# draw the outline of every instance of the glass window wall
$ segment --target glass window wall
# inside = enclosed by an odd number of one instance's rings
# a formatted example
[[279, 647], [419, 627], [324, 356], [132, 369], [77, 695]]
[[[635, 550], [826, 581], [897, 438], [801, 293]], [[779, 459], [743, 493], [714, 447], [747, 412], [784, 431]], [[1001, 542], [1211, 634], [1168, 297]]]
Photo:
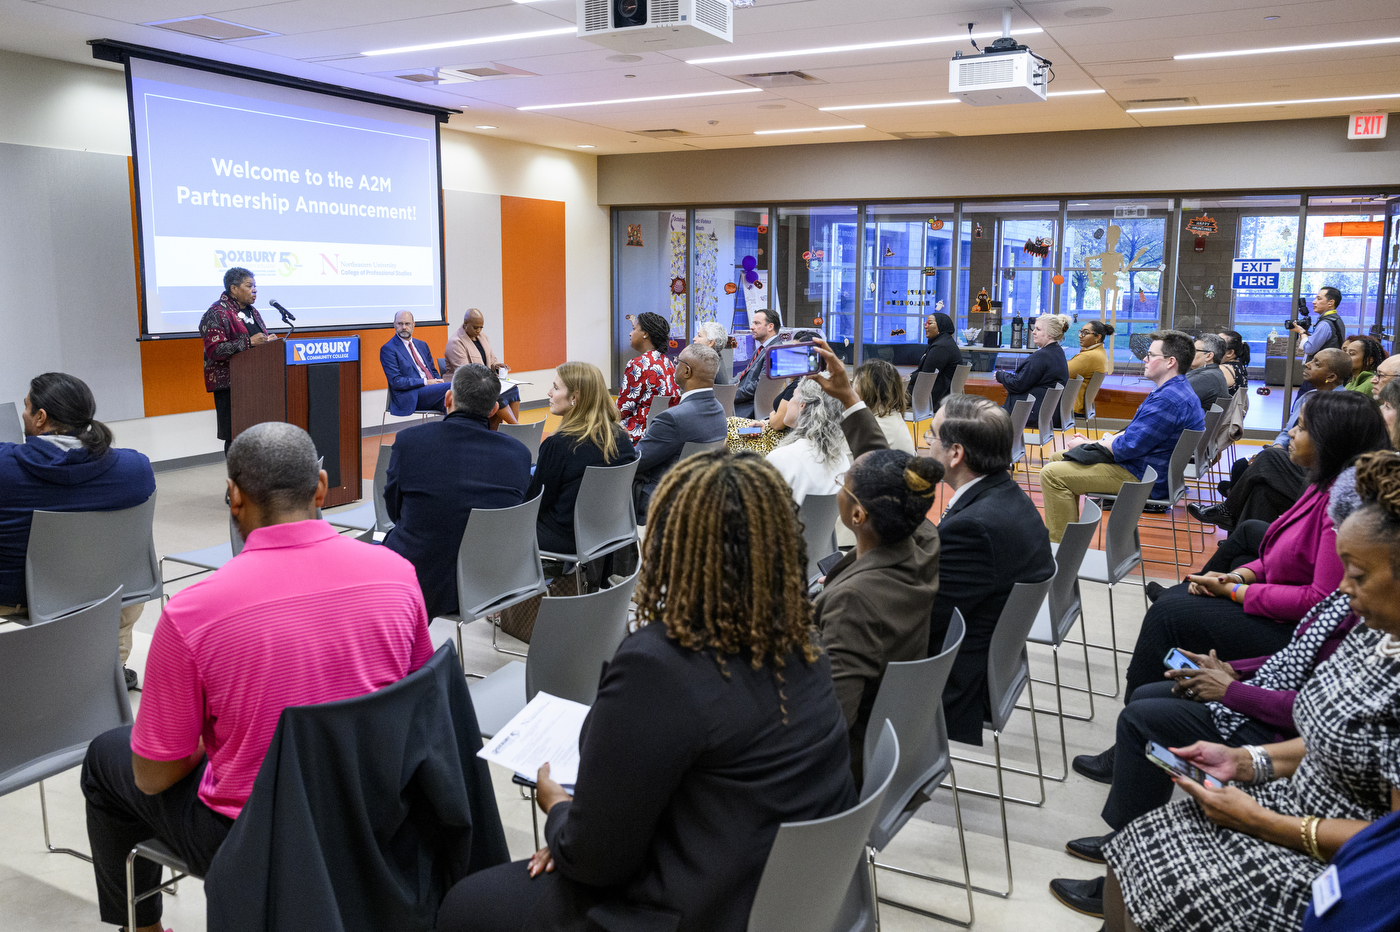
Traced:
[[[692, 338], [699, 324], [716, 320], [735, 338], [736, 346], [726, 359], [734, 372], [742, 371], [752, 353], [752, 335], [748, 332], [750, 311], [768, 307], [768, 296], [771, 291], [768, 224], [769, 216], [767, 207], [695, 209], [694, 217], [692, 264], [693, 274], [691, 285], [693, 322], [690, 331]], [[755, 282], [748, 282], [749, 273], [753, 274]]]
[[822, 332], [838, 354], [848, 361], [854, 361], [857, 341], [856, 296], [858, 287], [857, 272], [858, 206], [832, 206], [824, 207], [779, 208], [777, 236], [777, 284], [771, 299], [777, 302], [785, 327], [814, 329]]
[[954, 232], [956, 228], [952, 202], [906, 205], [873, 205], [868, 208], [865, 222], [862, 333], [862, 358], [882, 358], [897, 365], [918, 365], [926, 348], [924, 322], [927, 316], [936, 312], [952, 313], [951, 303], [954, 268]]
[[[669, 319], [671, 340], [679, 344], [687, 337], [687, 258], [688, 221], [686, 208], [615, 211], [614, 216], [615, 307], [617, 324], [614, 328], [615, 356], [613, 378], [615, 385], [620, 377], [621, 367], [636, 354], [629, 342], [632, 321], [642, 312], [655, 312]], [[678, 348], [668, 347], [665, 351], [674, 356]]]

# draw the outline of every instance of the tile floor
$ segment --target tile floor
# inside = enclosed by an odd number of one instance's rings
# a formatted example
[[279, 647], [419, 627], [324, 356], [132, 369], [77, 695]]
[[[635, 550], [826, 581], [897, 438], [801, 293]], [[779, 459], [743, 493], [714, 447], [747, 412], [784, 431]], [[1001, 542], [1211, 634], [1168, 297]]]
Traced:
[[[1094, 930], [1100, 922], [1069, 911], [1050, 898], [1046, 882], [1055, 876], [1092, 877], [1096, 867], [1063, 852], [1065, 840], [1106, 830], [1098, 815], [1108, 789], [1071, 773], [1065, 783], [1047, 782], [1045, 806], [1008, 805], [1015, 887], [1009, 900], [975, 895], [978, 930]], [[44, 852], [37, 786], [0, 797], [0, 915], [11, 932], [59, 932], [98, 928], [94, 889], [90, 866], [71, 857]], [[214, 545], [226, 534], [222, 465], [159, 473], [155, 536], [157, 551], [162, 554]], [[950, 793], [944, 791], [920, 811], [885, 852], [881, 860], [948, 877], [960, 877]], [[974, 883], [995, 888], [1004, 883], [996, 801], [962, 795], [962, 808]], [[83, 805], [76, 768], [46, 782], [53, 843], [87, 850]], [[959, 916], [966, 908], [962, 891], [880, 872], [881, 893]], [[497, 798], [513, 856], [525, 857], [533, 848], [529, 807], [504, 771], [495, 773]], [[1065, 722], [1069, 755], [1099, 751], [1111, 744], [1119, 701], [1099, 697], [1093, 723]], [[176, 896], [166, 898], [165, 924], [178, 932], [201, 932], [205, 925], [202, 884], [185, 880]], [[466, 627], [464, 651], [469, 669], [487, 674], [512, 658], [491, 649], [489, 628], [482, 622]], [[1115, 595], [1120, 644], [1131, 644], [1143, 613], [1140, 587], [1124, 584]], [[1003, 741], [1003, 755], [1016, 766], [1034, 766], [1029, 713], [1016, 714]], [[1090, 640], [1107, 641], [1107, 591], [1086, 583], [1084, 595]], [[1063, 773], [1056, 718], [1040, 714], [1039, 727], [1045, 766], [1050, 774]], [[944, 924], [894, 908], [883, 906], [881, 918], [888, 931], [938, 928]], [[131, 666], [139, 672], [159, 613], [152, 603], [138, 623]], [[960, 786], [995, 789], [992, 770], [961, 763], [957, 769]], [[1112, 660], [1105, 651], [1090, 651], [1095, 683], [1104, 688], [1113, 682]], [[1083, 683], [1082, 656], [1067, 645], [1061, 666], [1066, 682]], [[1032, 647], [1032, 667], [1037, 678], [1051, 676], [1049, 650]], [[1035, 795], [1034, 778], [1009, 776], [1008, 792]], [[435, 643], [452, 637], [452, 624], [439, 620], [432, 628]], [[1053, 704], [1053, 687], [1036, 686], [1036, 696], [1043, 708]], [[1068, 694], [1070, 711], [1086, 711], [1083, 694]], [[990, 735], [985, 749], [954, 748], [957, 753], [991, 755]]]

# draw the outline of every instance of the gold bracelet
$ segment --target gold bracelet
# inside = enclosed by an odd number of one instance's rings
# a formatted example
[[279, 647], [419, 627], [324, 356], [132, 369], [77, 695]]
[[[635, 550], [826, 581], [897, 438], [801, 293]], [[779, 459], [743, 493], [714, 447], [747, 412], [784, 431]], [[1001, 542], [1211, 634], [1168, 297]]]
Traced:
[[1317, 834], [1319, 825], [1323, 821], [1321, 817], [1314, 816], [1311, 823], [1309, 831], [1309, 854], [1317, 861], [1324, 864], [1326, 860], [1323, 856], [1318, 845]]
[[1307, 854], [1311, 857], [1315, 857], [1310, 839], [1310, 831], [1315, 833], [1315, 823], [1319, 821], [1319, 817], [1311, 815], [1303, 817], [1300, 826], [1300, 839], [1303, 852]]

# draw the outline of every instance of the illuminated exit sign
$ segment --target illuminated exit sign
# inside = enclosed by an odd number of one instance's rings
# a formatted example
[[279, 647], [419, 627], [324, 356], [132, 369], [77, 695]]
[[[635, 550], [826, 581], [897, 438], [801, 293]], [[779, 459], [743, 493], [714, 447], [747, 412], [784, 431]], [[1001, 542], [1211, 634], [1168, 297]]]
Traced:
[[1354, 114], [1349, 117], [1348, 128], [1348, 139], [1381, 139], [1386, 137], [1388, 114], [1384, 113], [1372, 113], [1370, 114]]

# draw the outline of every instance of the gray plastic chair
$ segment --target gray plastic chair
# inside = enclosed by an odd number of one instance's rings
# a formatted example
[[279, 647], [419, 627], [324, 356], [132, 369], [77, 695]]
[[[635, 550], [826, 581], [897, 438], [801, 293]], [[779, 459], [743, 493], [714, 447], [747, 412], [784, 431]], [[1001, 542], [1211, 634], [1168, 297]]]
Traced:
[[690, 456], [706, 452], [723, 451], [728, 449], [727, 442], [724, 438], [713, 442], [686, 442], [683, 446], [679, 459], [684, 459]]
[[662, 395], [653, 396], [649, 409], [648, 418], [648, 422], [658, 414], [667, 410], [671, 407], [673, 400], [672, 396]]
[[[1172, 531], [1174, 556], [1172, 563], [1177, 581], [1181, 581], [1181, 567], [1191, 565], [1191, 560], [1181, 562], [1179, 547], [1177, 543], [1177, 527], [1175, 505], [1187, 498], [1186, 468], [1205, 434], [1203, 430], [1184, 430], [1180, 436], [1168, 464], [1168, 493], [1166, 499], [1149, 499], [1143, 504], [1164, 507]], [[1191, 528], [1188, 523], [1186, 530], [1189, 555], [1195, 552], [1191, 544]], [[1095, 495], [1102, 499], [1114, 499], [1112, 495]], [[1161, 563], [1165, 565], [1166, 561], [1151, 560], [1146, 562]]]
[[1060, 423], [1060, 429], [1062, 436], [1067, 436], [1069, 431], [1076, 427], [1074, 408], [1080, 390], [1084, 384], [1084, 377], [1076, 376], [1065, 387], [1061, 395], [1059, 407]]
[[[1214, 404], [1204, 414], [1204, 430], [1190, 461], [1184, 467], [1184, 478], [1186, 482], [1195, 486], [1198, 500], [1205, 502], [1200, 496], [1200, 490], [1205, 489], [1210, 500], [1214, 500], [1214, 485], [1203, 481], [1217, 459], [1220, 451], [1219, 446], [1221, 440], [1220, 427], [1226, 411], [1218, 404]], [[1236, 403], [1232, 398], [1226, 405], [1233, 407]], [[1205, 535], [1202, 528], [1203, 549]]]
[[[1083, 645], [1087, 688], [1064, 687], [1061, 682], [1058, 652], [1076, 621], [1081, 621], [1081, 638], [1086, 637], [1082, 625], [1083, 615], [1079, 576], [1084, 557], [1092, 541], [1102, 514], [1098, 504], [1091, 500], [1085, 502], [1079, 520], [1067, 526], [1061, 541], [1055, 549], [1056, 569], [1048, 596], [1042, 605], [1027, 641], [1049, 646], [1052, 650], [1054, 681], [1034, 680], [1056, 686], [1056, 711], [1040, 710], [1043, 714], [1053, 714], [1059, 718], [1060, 740], [1064, 773], [1060, 776], [1045, 775], [1053, 781], [1064, 782], [1068, 772], [1068, 762], [1063, 720], [1092, 721], [1094, 714], [1092, 683], [1087, 644]], [[1063, 708], [1063, 688], [1088, 693], [1089, 716], [1069, 715]]]
[[838, 550], [836, 535], [836, 524], [839, 519], [839, 507], [837, 503], [837, 493], [826, 495], [807, 494], [799, 508], [799, 519], [803, 526], [803, 534], [807, 552], [807, 577], [809, 584], [821, 574], [817, 562]]
[[[216, 571], [242, 551], [244, 541], [231, 513], [228, 520], [230, 541], [201, 549], [166, 555], [160, 558], [160, 572], [163, 584], [173, 583], [207, 572]], [[194, 572], [170, 579], [164, 578], [164, 565], [167, 561], [198, 568]]]
[[1078, 574], [1080, 580], [1103, 584], [1108, 587], [1111, 645], [1106, 645], [1085, 641], [1087, 646], [1112, 652], [1115, 671], [1115, 687], [1112, 693], [1096, 691], [1097, 695], [1114, 697], [1118, 695], [1118, 681], [1120, 677], [1118, 654], [1132, 651], [1120, 651], [1116, 643], [1116, 623], [1113, 598], [1113, 588], [1135, 568], [1139, 569], [1143, 591], [1144, 606], [1147, 607], [1145, 568], [1143, 563], [1139, 529], [1143, 506], [1147, 501], [1157, 477], [1155, 469], [1148, 466], [1141, 481], [1123, 483], [1107, 521], [1101, 522], [1103, 549], [1090, 549], [1086, 552]]
[[610, 660], [627, 632], [628, 610], [637, 580], [636, 574], [616, 586], [579, 596], [549, 597], [542, 599], [526, 661], [512, 661], [482, 679], [468, 683], [483, 737], [490, 737], [499, 732], [539, 691], [591, 706], [595, 698], [603, 664]]
[[1086, 423], [1092, 431], [1096, 429], [1097, 417], [1095, 406], [1096, 397], [1106, 377], [1107, 373], [1100, 371], [1092, 374], [1085, 391], [1085, 411]]
[[972, 367], [970, 363], [961, 363], [956, 368], [950, 384], [950, 395], [965, 394], [965, 384]]
[[378, 450], [370, 500], [342, 512], [325, 514], [325, 520], [334, 527], [361, 531], [361, 540], [371, 541], [375, 532], [386, 533], [395, 525], [389, 518], [384, 500], [384, 490], [387, 479], [387, 470], [393, 447], [380, 445]]
[[718, 384], [714, 386], [714, 394], [724, 410], [727, 418], [735, 416], [734, 407], [736, 393], [738, 386], [737, 382], [723, 385]]
[[502, 423], [498, 426], [498, 430], [521, 441], [530, 452], [532, 465], [537, 462], [545, 424], [545, 420], [541, 419], [535, 422], [514, 424]]
[[50, 841], [43, 780], [81, 764], [91, 740], [108, 730], [132, 723], [131, 708], [114, 635], [120, 620], [121, 592], [119, 587], [98, 601], [47, 622], [0, 632], [0, 704], [6, 711], [0, 718], [0, 796], [38, 782], [45, 844], [50, 852], [69, 854], [91, 862], [91, 857], [71, 849], [54, 847]]
[[1047, 390], [1041, 402], [1037, 425], [1029, 431], [1032, 436], [1023, 440], [1023, 446], [1036, 446], [1041, 468], [1045, 462], [1043, 446], [1048, 443], [1055, 449], [1056, 442], [1054, 420], [1064, 393], [1064, 386], [1057, 382], [1054, 387]]
[[787, 387], [789, 379], [769, 379], [764, 368], [764, 374], [760, 375], [755, 388], [754, 403], [755, 418], [760, 419], [767, 418], [772, 412], [777, 398]]
[[[997, 621], [988, 650], [988, 692], [991, 708], [991, 720], [987, 723], [992, 730], [994, 746], [994, 762], [954, 756], [956, 761], [996, 768], [997, 793], [971, 789], [961, 791], [974, 795], [997, 799], [1000, 807], [1007, 885], [1006, 892], [987, 890], [982, 891], [1003, 898], [1010, 897], [1013, 887], [1008, 828], [1005, 803], [1011, 801], [1039, 807], [1046, 801], [1034, 701], [1026, 644], [1030, 631], [1053, 582], [1054, 576], [1037, 583], [1016, 582]], [[1001, 758], [1000, 737], [1015, 710], [1022, 692], [1026, 692], [1029, 699], [1037, 770], [1029, 771], [1003, 765]], [[1007, 796], [1004, 787], [1004, 772], [1011, 772], [1037, 777], [1040, 793], [1039, 801]]]
[[540, 551], [543, 558], [575, 564], [577, 591], [583, 590], [582, 566], [598, 558], [638, 542], [636, 513], [632, 490], [638, 459], [614, 466], [588, 466], [579, 489], [574, 512], [575, 553]]
[[[940, 697], [967, 629], [960, 611], [954, 608], [940, 653], [921, 661], [888, 663], [868, 721], [893, 725], [896, 735], [902, 736], [900, 763], [870, 834], [867, 848], [868, 894], [872, 915], [880, 902], [967, 928], [975, 918], [957, 783], [952, 762], [947, 729]], [[928, 802], [946, 777], [950, 780], [964, 871], [963, 885], [968, 899], [969, 919], [965, 922], [879, 896], [875, 868], [880, 867], [899, 874], [952, 885], [954, 881], [876, 862], [875, 853], [885, 848], [924, 803]], [[864, 756], [867, 768], [871, 766], [877, 749], [876, 729], [866, 729]]]
[[0, 403], [0, 442], [25, 443], [23, 424], [18, 411], [18, 406], [13, 402]]
[[122, 587], [122, 607], [162, 598], [163, 592], [159, 561], [154, 548], [153, 523], [156, 496], [154, 492], [144, 503], [127, 509], [95, 512], [56, 512], [36, 510], [33, 515], [25, 563], [26, 589], [30, 624], [39, 624], [104, 598], [115, 588]]
[[825, 932], [863, 928], [879, 919], [868, 914], [869, 905], [860, 898], [852, 878], [864, 873], [861, 853], [900, 761], [899, 741], [891, 724], [882, 727], [874, 756], [868, 769], [860, 803], [844, 812], [821, 819], [781, 824], [769, 853], [751, 909], [747, 927], [748, 932]]
[[910, 401], [912, 410], [904, 414], [904, 420], [916, 425], [920, 422], [933, 419], [935, 413], [931, 406], [931, 397], [938, 375], [938, 369], [931, 372], [919, 372], [916, 377]]
[[[1010, 468], [1014, 475], [1016, 465], [1026, 456], [1024, 431], [1034, 404], [1033, 399], [1023, 399], [1015, 402], [1011, 416], [1012, 438], [1012, 447], [1010, 463]], [[1027, 464], [1027, 486], [1029, 489], [1029, 464]]]
[[547, 591], [548, 583], [543, 573], [536, 530], [542, 491], [532, 499], [518, 505], [495, 509], [473, 508], [463, 532], [455, 567], [459, 611], [441, 616], [457, 625], [457, 653], [465, 666], [462, 643], [462, 625], [485, 616], [492, 616], [493, 646], [500, 652], [526, 656], [521, 652], [496, 646], [497, 616], [503, 610]]

